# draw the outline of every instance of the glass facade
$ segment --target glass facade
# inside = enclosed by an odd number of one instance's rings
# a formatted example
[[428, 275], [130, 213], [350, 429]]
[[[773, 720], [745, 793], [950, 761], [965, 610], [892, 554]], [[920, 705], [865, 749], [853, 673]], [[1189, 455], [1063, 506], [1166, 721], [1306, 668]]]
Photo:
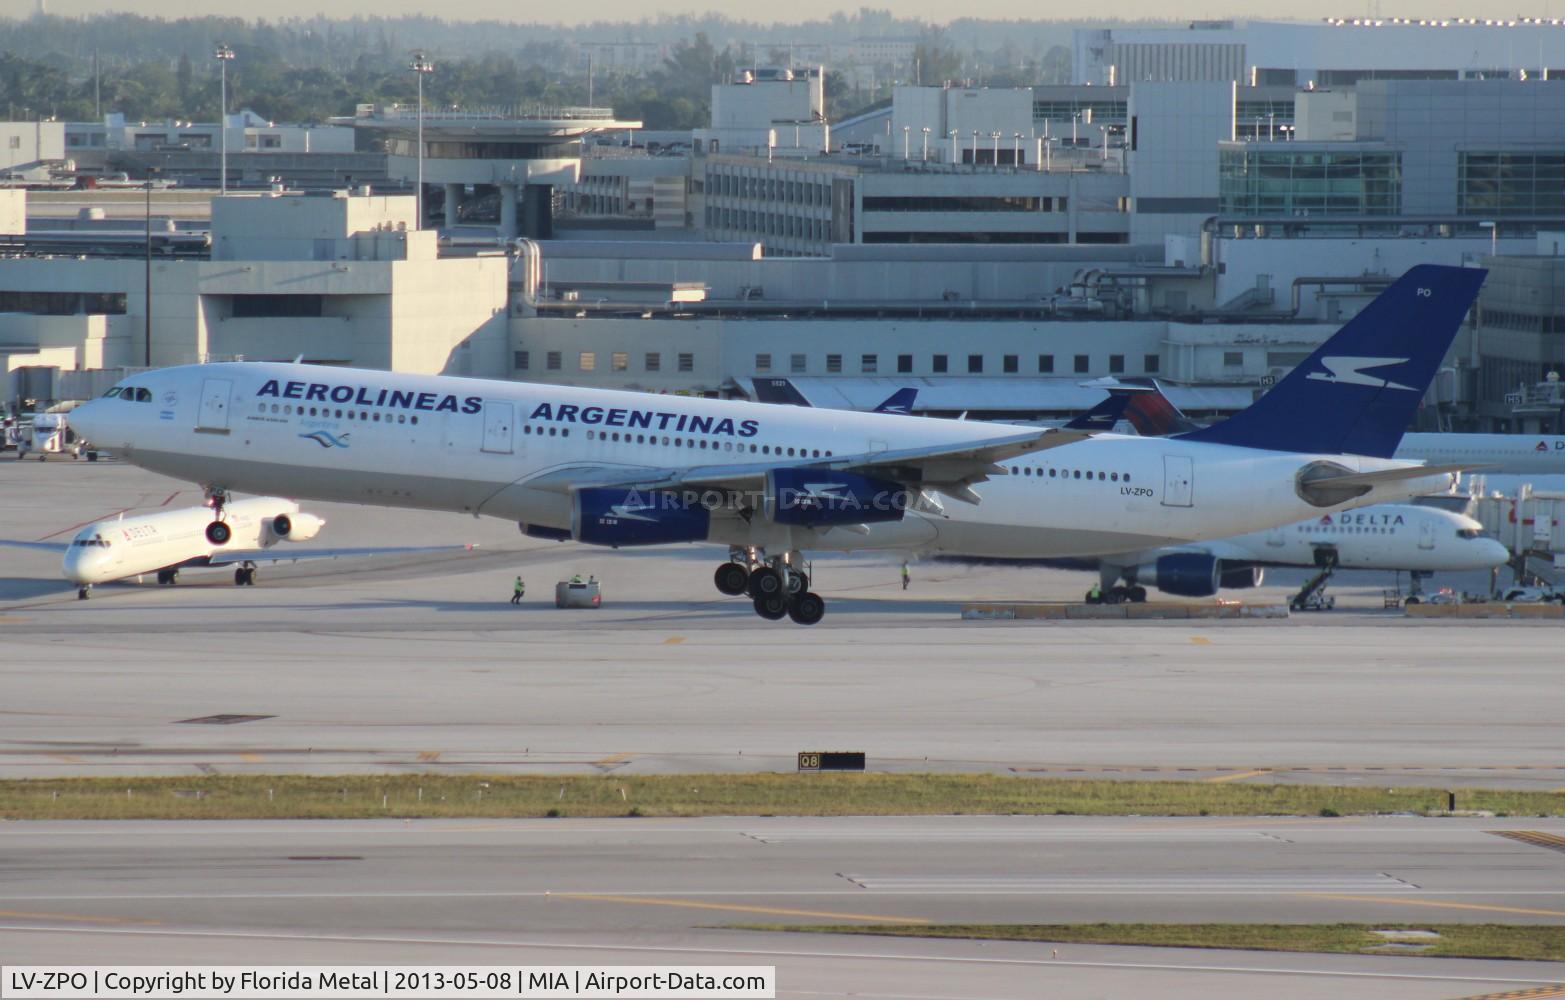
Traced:
[[1565, 150], [1538, 152], [1459, 152], [1458, 210], [1461, 214], [1489, 216], [1525, 215], [1558, 215], [1565, 211]]
[[1401, 154], [1393, 151], [1333, 150], [1299, 148], [1298, 144], [1269, 142], [1256, 144], [1224, 144], [1220, 151], [1220, 212], [1226, 216], [1265, 216], [1398, 215], [1401, 210]]

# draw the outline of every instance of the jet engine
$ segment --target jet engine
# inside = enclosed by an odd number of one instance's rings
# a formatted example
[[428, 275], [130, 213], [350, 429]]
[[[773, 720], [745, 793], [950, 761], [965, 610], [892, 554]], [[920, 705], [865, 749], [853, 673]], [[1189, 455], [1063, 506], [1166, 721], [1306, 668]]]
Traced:
[[1174, 553], [1159, 557], [1153, 567], [1156, 588], [1166, 593], [1188, 597], [1211, 597], [1221, 589], [1242, 589], [1260, 586], [1264, 578], [1264, 568], [1243, 563], [1226, 563], [1208, 554], [1191, 552], [1187, 553]]
[[616, 547], [702, 541], [708, 537], [710, 526], [710, 511], [694, 498], [666, 492], [584, 487], [573, 494], [571, 537], [585, 543]]
[[266, 525], [267, 545], [283, 540], [294, 542], [305, 541], [314, 538], [325, 524], [324, 519], [310, 513], [299, 512], [292, 514], [279, 514], [270, 519]]
[[910, 491], [898, 482], [851, 473], [805, 468], [780, 468], [767, 471], [764, 498], [766, 515], [775, 523], [810, 527], [900, 521], [912, 501]]

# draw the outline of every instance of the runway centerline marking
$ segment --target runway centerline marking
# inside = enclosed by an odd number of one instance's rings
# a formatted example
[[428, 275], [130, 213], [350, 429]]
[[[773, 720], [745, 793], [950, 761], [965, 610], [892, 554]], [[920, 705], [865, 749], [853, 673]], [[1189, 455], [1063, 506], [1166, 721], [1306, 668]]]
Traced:
[[1256, 769], [1230, 774], [1224, 774], [1202, 779], [1205, 783], [1223, 783], [1239, 781], [1245, 779], [1274, 773], [1269, 769]]
[[1443, 908], [1529, 915], [1565, 917], [1565, 910], [1551, 910], [1504, 906], [1493, 904], [1465, 903], [1450, 901], [1415, 899], [1391, 896], [1376, 896], [1318, 893], [1301, 893], [1297, 895], [1312, 898], [1352, 901], [1392, 903], [1433, 908]]
[[874, 915], [833, 911], [822, 911], [735, 904], [717, 903], [655, 897], [627, 896], [573, 893], [550, 894], [551, 899], [562, 898], [566, 899], [635, 904], [762, 914], [780, 916], [800, 916], [868, 921], [898, 924], [929, 924], [931, 920], [914, 917]]

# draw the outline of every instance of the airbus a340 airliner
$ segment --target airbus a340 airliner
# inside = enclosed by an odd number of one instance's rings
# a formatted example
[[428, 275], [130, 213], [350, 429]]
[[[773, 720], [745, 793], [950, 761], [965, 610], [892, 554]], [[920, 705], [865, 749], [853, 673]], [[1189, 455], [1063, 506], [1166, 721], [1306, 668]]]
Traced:
[[1482, 282], [1484, 271], [1424, 265], [1411, 269], [1256, 404], [1221, 424], [1175, 439], [1150, 438], [543, 385], [274, 363], [228, 363], [178, 367], [134, 375], [71, 415], [87, 438], [140, 466], [204, 485], [219, 514], [207, 530], [216, 544], [227, 540], [221, 502], [231, 490], [278, 493], [299, 498], [466, 512], [517, 520], [530, 535], [614, 546], [701, 542], [728, 545], [731, 555], [714, 573], [722, 593], [748, 593], [761, 616], [813, 625], [825, 611], [802, 571], [801, 551], [887, 548], [1015, 557], [1102, 555], [1230, 536], [1357, 506], [1399, 500], [1448, 487], [1448, 470], [1390, 458]]

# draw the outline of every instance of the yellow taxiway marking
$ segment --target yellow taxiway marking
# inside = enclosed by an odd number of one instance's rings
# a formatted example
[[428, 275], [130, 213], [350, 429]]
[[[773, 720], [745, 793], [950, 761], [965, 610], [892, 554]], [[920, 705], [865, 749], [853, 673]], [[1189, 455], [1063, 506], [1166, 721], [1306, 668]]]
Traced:
[[1249, 778], [1274, 773], [1268, 769], [1257, 769], [1229, 774], [1217, 775], [1202, 780], [1207, 783], [1224, 783], [1238, 781]]
[[265, 761], [262, 755], [253, 753], [241, 753], [237, 756], [243, 761], [250, 763], [260, 763]]
[[422, 751], [417, 755], [417, 759], [421, 762], [433, 762], [438, 761], [441, 756], [441, 751]]
[[1192, 636], [1190, 640], [1192, 644], [1201, 645], [1210, 645], [1211, 641], [1209, 637], [1201, 636]]
[[71, 764], [78, 764], [84, 762], [82, 757], [66, 754], [48, 754], [49, 757], [60, 762]]
[[66, 922], [148, 926], [160, 925], [159, 921], [85, 915], [7, 910], [0, 910], [0, 918], [13, 919], [37, 919]]
[[675, 645], [683, 643], [685, 641], [685, 637], [681, 636], [672, 636], [664, 640], [664, 645]]
[[1533, 1000], [1537, 998], [1565, 997], [1565, 984], [1548, 986], [1505, 992], [1487, 994], [1462, 998], [1459, 1000]]
[[874, 915], [831, 911], [820, 911], [735, 904], [714, 903], [664, 898], [571, 893], [553, 894], [556, 898], [637, 904], [786, 916], [812, 917], [881, 922], [895, 924], [930, 924], [928, 919], [897, 916]]
[[1380, 896], [1316, 893], [1300, 893], [1299, 896], [1310, 898], [1355, 901], [1391, 903], [1432, 908], [1441, 908], [1527, 915], [1565, 917], [1565, 911], [1515, 907], [1491, 904], [1467, 903], [1448, 901], [1413, 899], [1391, 896]]
[[9, 623], [22, 622], [30, 620], [29, 618], [21, 616], [0, 615], [0, 622], [5, 622]]
[[607, 766], [625, 762], [631, 759], [635, 754], [635, 752], [619, 752], [600, 759], [593, 762], [593, 766]]

